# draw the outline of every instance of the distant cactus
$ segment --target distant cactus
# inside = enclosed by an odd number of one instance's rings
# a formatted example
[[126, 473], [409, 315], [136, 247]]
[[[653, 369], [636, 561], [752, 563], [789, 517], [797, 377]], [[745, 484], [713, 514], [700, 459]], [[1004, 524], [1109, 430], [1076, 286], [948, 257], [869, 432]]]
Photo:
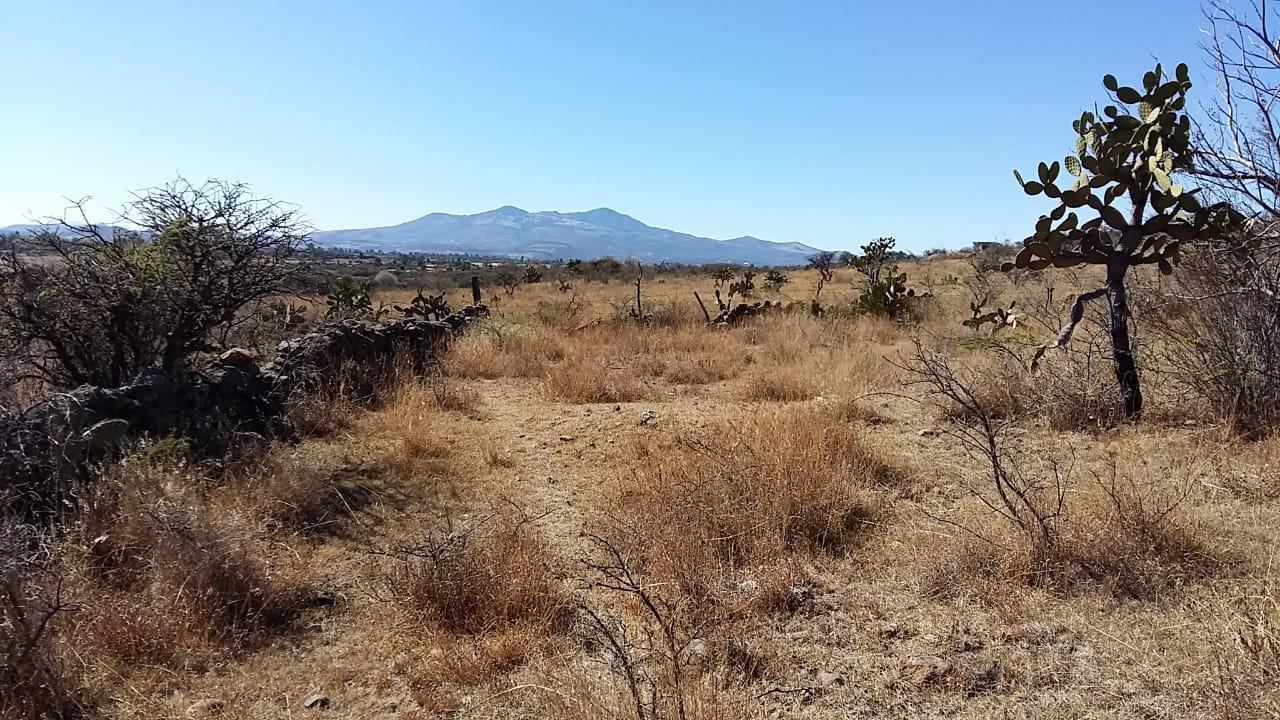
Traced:
[[[1114, 370], [1123, 395], [1127, 417], [1137, 420], [1143, 407], [1139, 376], [1129, 337], [1125, 277], [1131, 266], [1153, 264], [1165, 275], [1173, 272], [1183, 244], [1214, 238], [1241, 222], [1242, 218], [1225, 202], [1206, 206], [1173, 178], [1192, 169], [1193, 152], [1191, 118], [1183, 112], [1190, 83], [1188, 67], [1180, 63], [1169, 80], [1159, 64], [1143, 75], [1142, 90], [1119, 85], [1115, 77], [1107, 74], [1102, 83], [1118, 103], [1104, 107], [1100, 116], [1086, 110], [1072, 125], [1077, 135], [1075, 153], [1051, 164], [1039, 163], [1036, 180], [1027, 181], [1015, 170], [1015, 176], [1027, 195], [1044, 195], [1059, 202], [1052, 212], [1042, 216], [1013, 262], [1004, 264], [1004, 269], [1022, 268], [1037, 270], [1095, 264], [1107, 267], [1104, 286], [1078, 295], [1057, 339], [1039, 348], [1033, 360], [1033, 368], [1045, 351], [1068, 342], [1087, 302], [1105, 295], [1109, 301]], [[1068, 189], [1056, 183], [1062, 168], [1075, 178]], [[1087, 207], [1098, 216], [1084, 221], [1072, 210]], [[1131, 206], [1124, 213], [1111, 204], [1124, 196]]]
[[771, 292], [776, 292], [780, 291], [782, 287], [790, 282], [789, 278], [781, 272], [776, 270], [771, 270], [766, 273], [764, 281], [764, 287]]
[[907, 275], [899, 270], [898, 266], [892, 263], [892, 258], [903, 256], [893, 250], [896, 240], [891, 237], [880, 237], [862, 246], [863, 255], [859, 256], [846, 254], [845, 263], [866, 277], [866, 284], [856, 303], [858, 311], [880, 315], [896, 320], [908, 317], [915, 308], [918, 300], [927, 297], [929, 293], [918, 293], [907, 285]]
[[751, 298], [754, 294], [756, 286], [754, 285], [755, 272], [750, 270], [745, 270], [741, 278], [731, 282], [729, 286], [729, 294], [731, 298], [735, 295], [744, 298]]
[[434, 295], [426, 294], [424, 288], [418, 288], [414, 297], [407, 306], [395, 306], [396, 311], [400, 312], [405, 318], [417, 318], [433, 320], [440, 320], [454, 312], [446, 299], [444, 293]]
[[326, 299], [326, 319], [340, 319], [375, 313], [370, 294], [374, 284], [367, 280], [360, 280], [347, 276], [342, 276], [335, 279]]
[[542, 277], [542, 273], [540, 269], [534, 266], [525, 267], [523, 277], [525, 284], [535, 284], [541, 281]]
[[928, 293], [918, 293], [907, 285], [907, 275], [898, 271], [897, 265], [893, 265], [884, 269], [877, 280], [869, 283], [857, 300], [857, 308], [862, 312], [884, 316], [896, 320], [907, 318], [915, 307], [918, 300], [928, 297]]

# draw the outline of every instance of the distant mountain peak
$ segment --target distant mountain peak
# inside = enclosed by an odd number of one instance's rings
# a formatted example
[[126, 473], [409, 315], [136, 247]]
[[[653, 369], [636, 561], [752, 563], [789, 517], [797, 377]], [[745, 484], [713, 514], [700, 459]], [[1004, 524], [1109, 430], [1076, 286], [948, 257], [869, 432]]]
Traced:
[[752, 237], [717, 240], [650, 226], [630, 216], [607, 207], [580, 212], [528, 211], [509, 205], [472, 215], [434, 213], [395, 226], [318, 232], [312, 238], [318, 245], [369, 250], [471, 254], [548, 260], [567, 259], [592, 259], [605, 256], [654, 262], [729, 263], [764, 265], [802, 265], [816, 249], [797, 243], [772, 243]]
[[609, 208], [603, 207], [588, 211], [564, 214], [565, 217], [614, 229], [630, 231], [640, 231], [654, 229], [646, 224], [632, 217]]

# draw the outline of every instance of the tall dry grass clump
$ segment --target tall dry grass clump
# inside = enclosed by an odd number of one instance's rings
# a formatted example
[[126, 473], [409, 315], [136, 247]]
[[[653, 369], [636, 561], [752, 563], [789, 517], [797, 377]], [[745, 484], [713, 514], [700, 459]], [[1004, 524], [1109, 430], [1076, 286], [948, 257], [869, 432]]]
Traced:
[[262, 539], [228, 510], [209, 502], [191, 468], [172, 456], [137, 457], [116, 468], [94, 484], [64, 560], [73, 576], [72, 586], [83, 599], [83, 609], [72, 618], [65, 640], [76, 656], [88, 663], [85, 674], [109, 680], [150, 668], [196, 669], [219, 657], [257, 646], [262, 640], [289, 627], [312, 600], [309, 575], [305, 568], [273, 562]]
[[420, 541], [394, 550], [384, 579], [387, 595], [400, 615], [398, 626], [414, 643], [403, 648], [411, 659], [398, 667], [416, 701], [427, 711], [446, 711], [458, 708], [458, 695], [465, 687], [498, 684], [504, 676], [534, 658], [550, 652], [556, 639], [571, 627], [575, 603], [546, 545], [528, 518], [499, 514], [459, 531], [431, 534]]
[[465, 334], [452, 342], [444, 357], [444, 366], [447, 373], [455, 377], [493, 379], [508, 377], [535, 378], [544, 376], [554, 364], [566, 356], [566, 343], [563, 332], [552, 327], [502, 324], [495, 320], [489, 320], [472, 328]]
[[647, 389], [639, 377], [625, 364], [594, 353], [585, 352], [571, 356], [551, 369], [544, 380], [544, 389], [550, 399], [570, 403], [612, 403], [631, 402], [643, 399], [648, 395]]
[[738, 582], [759, 576], [782, 577], [769, 569], [789, 563], [794, 557], [814, 553], [843, 553], [858, 536], [878, 510], [877, 488], [904, 483], [905, 474], [853, 428], [817, 409], [783, 411], [738, 424], [727, 424], [639, 442], [631, 462], [635, 470], [621, 478], [608, 521], [620, 545], [644, 573], [697, 601], [713, 604], [736, 592]]

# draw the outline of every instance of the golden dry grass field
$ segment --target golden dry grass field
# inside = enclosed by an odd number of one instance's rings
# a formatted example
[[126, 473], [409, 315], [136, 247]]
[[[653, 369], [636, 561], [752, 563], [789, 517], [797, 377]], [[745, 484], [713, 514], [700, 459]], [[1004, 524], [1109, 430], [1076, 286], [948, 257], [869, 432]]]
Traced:
[[[1280, 439], [1244, 443], [1182, 396], [1153, 364], [1147, 372], [1148, 416], [1137, 427], [1112, 421], [1110, 365], [1086, 353], [1055, 355], [1033, 376], [997, 348], [989, 332], [966, 329], [974, 270], [961, 259], [941, 259], [904, 265], [913, 286], [932, 291], [917, 325], [852, 314], [769, 316], [724, 329], [708, 329], [691, 293], [711, 294], [709, 278], [668, 278], [645, 282], [649, 324], [626, 316], [635, 289], [624, 280], [560, 291], [549, 281], [491, 294], [491, 316], [456, 340], [433, 377], [405, 380], [373, 406], [322, 402], [304, 411], [311, 436], [231, 468], [211, 468], [158, 446], [110, 473], [74, 546], [70, 587], [96, 596], [60, 638], [67, 667], [105, 718], [702, 718], [1267, 718], [1280, 714], [1280, 590], [1274, 565], [1280, 533]], [[1007, 428], [1008, 462], [1053, 536], [1022, 530], [996, 495], [989, 458], [969, 453], [953, 432], [956, 408], [917, 381], [916, 350], [946, 360]], [[995, 280], [996, 297], [1061, 313], [1074, 280], [1059, 274], [1052, 304], [1044, 280]], [[995, 338], [1021, 352], [1053, 336], [1049, 325], [1026, 321]], [[822, 293], [827, 304], [848, 303], [856, 293], [847, 270]], [[817, 276], [793, 271], [787, 296], [808, 299]], [[1087, 323], [1075, 341], [1083, 349], [1100, 329]], [[412, 292], [389, 290], [379, 298], [402, 303]]]

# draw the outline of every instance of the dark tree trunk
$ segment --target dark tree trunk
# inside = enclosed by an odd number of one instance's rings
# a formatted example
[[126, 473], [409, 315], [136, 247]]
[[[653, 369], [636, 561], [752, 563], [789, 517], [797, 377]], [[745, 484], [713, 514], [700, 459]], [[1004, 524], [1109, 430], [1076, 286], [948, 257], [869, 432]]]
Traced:
[[1129, 335], [1129, 314], [1124, 280], [1128, 267], [1127, 258], [1113, 257], [1108, 264], [1106, 287], [1110, 313], [1110, 327], [1115, 375], [1124, 400], [1126, 418], [1133, 422], [1140, 419], [1143, 402], [1140, 386], [1140, 379]]

